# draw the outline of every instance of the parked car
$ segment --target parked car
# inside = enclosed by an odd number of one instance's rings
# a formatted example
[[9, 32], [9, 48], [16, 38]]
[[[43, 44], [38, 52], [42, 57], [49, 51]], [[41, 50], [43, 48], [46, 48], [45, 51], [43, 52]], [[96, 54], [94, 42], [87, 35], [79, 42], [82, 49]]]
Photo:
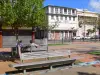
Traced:
[[84, 39], [90, 39], [92, 37], [88, 36], [85, 36]]
[[78, 40], [83, 38], [80, 36], [74, 36], [73, 39], [77, 39]]
[[92, 39], [99, 39], [100, 37], [99, 35], [95, 35], [90, 38]]

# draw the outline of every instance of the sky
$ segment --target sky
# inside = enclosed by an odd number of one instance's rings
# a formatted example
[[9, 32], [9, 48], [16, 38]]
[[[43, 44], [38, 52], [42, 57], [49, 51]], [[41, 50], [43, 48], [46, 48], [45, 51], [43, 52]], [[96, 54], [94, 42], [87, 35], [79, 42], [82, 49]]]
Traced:
[[44, 5], [45, 6], [50, 5], [54, 5], [68, 7], [75, 8], [84, 9], [88, 9], [89, 11], [100, 12], [100, 0], [45, 0]]

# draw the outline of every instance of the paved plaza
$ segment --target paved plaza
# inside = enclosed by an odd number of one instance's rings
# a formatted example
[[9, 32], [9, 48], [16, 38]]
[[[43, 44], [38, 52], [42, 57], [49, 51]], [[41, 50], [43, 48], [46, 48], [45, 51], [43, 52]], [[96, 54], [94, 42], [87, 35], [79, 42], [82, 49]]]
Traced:
[[49, 50], [68, 50], [69, 49], [73, 51], [87, 51], [96, 50], [100, 50], [100, 42], [72, 42], [65, 45], [57, 46], [49, 46]]
[[[34, 53], [34, 55], [32, 56], [37, 57], [35, 56], [40, 57], [41, 54], [44, 58], [45, 55], [54, 56], [56, 55], [61, 56], [63, 55], [64, 57], [64, 55], [67, 56], [67, 50], [69, 50], [70, 48], [71, 52], [71, 58], [74, 58], [83, 62], [87, 62], [96, 60], [96, 59], [100, 58], [99, 56], [97, 56], [84, 53], [86, 52], [96, 50], [100, 50], [100, 43], [98, 42], [72, 42], [74, 43], [69, 43], [65, 45], [55, 46], [49, 46], [49, 51], [48, 49], [49, 53], [47, 54], [43, 52], [39, 53]], [[99, 72], [100, 68], [98, 67], [99, 68], [95, 67], [80, 67], [82, 68], [78, 68], [66, 69], [62, 71], [62, 70], [56, 72], [55, 70], [55, 72], [47, 73], [45, 74], [48, 75], [66, 75], [68, 72], [68, 75], [81, 75], [82, 72], [83, 74], [84, 75], [98, 75], [100, 74]], [[15, 62], [7, 61], [5, 62], [1, 61], [0, 64], [0, 74], [3, 74], [8, 71], [12, 71], [16, 69], [13, 68], [10, 68], [8, 65], [10, 64], [21, 63], [16, 61]], [[0, 50], [3, 51], [9, 51], [12, 49], [8, 48], [1, 48]], [[95, 68], [97, 72], [97, 74], [92, 74], [95, 73], [94, 70]], [[85, 70], [84, 72], [81, 70]], [[85, 73], [87, 74], [84, 74]]]

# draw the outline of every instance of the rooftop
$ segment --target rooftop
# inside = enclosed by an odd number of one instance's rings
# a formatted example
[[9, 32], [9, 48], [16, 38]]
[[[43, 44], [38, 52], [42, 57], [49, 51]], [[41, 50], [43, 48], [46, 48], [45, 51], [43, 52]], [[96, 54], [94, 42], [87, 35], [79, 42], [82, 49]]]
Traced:
[[76, 10], [76, 8], [67, 7], [61, 6], [52, 5], [48, 5], [44, 7], [50, 7], [48, 6], [53, 7], [63, 8], [72, 9]]
[[76, 8], [77, 12], [78, 11], [84, 12], [82, 11], [87, 12], [88, 12], [96, 14], [99, 14], [96, 12], [90, 11], [87, 9], [80, 9]]

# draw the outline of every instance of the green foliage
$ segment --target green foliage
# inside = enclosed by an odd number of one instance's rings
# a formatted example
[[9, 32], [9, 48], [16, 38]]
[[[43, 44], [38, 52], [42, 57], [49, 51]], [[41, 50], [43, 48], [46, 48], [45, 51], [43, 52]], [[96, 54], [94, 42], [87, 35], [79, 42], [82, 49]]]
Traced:
[[90, 33], [93, 33], [93, 30], [91, 29], [86, 30]]
[[69, 45], [67, 44], [62, 44], [58, 43], [60, 44], [48, 44], [48, 46], [58, 46]]
[[94, 52], [89, 52], [89, 54], [98, 55], [100, 55], [100, 51], [92, 51]]
[[88, 29], [87, 31], [90, 33], [94, 33], [96, 30], [96, 28], [92, 28], [94, 29]]
[[55, 21], [55, 22], [51, 24], [48, 26], [48, 30], [51, 30], [57, 27], [58, 27], [60, 22], [59, 21]]
[[3, 25], [11, 26], [15, 28], [21, 27], [25, 27], [23, 26], [27, 27], [38, 26], [43, 28], [47, 27], [46, 19], [45, 10], [44, 8], [43, 10], [43, 1], [45, 0], [0, 0], [0, 14], [1, 18], [0, 21], [2, 24]]
[[96, 28], [93, 28], [92, 32], [93, 30], [93, 33], [96, 32]]

